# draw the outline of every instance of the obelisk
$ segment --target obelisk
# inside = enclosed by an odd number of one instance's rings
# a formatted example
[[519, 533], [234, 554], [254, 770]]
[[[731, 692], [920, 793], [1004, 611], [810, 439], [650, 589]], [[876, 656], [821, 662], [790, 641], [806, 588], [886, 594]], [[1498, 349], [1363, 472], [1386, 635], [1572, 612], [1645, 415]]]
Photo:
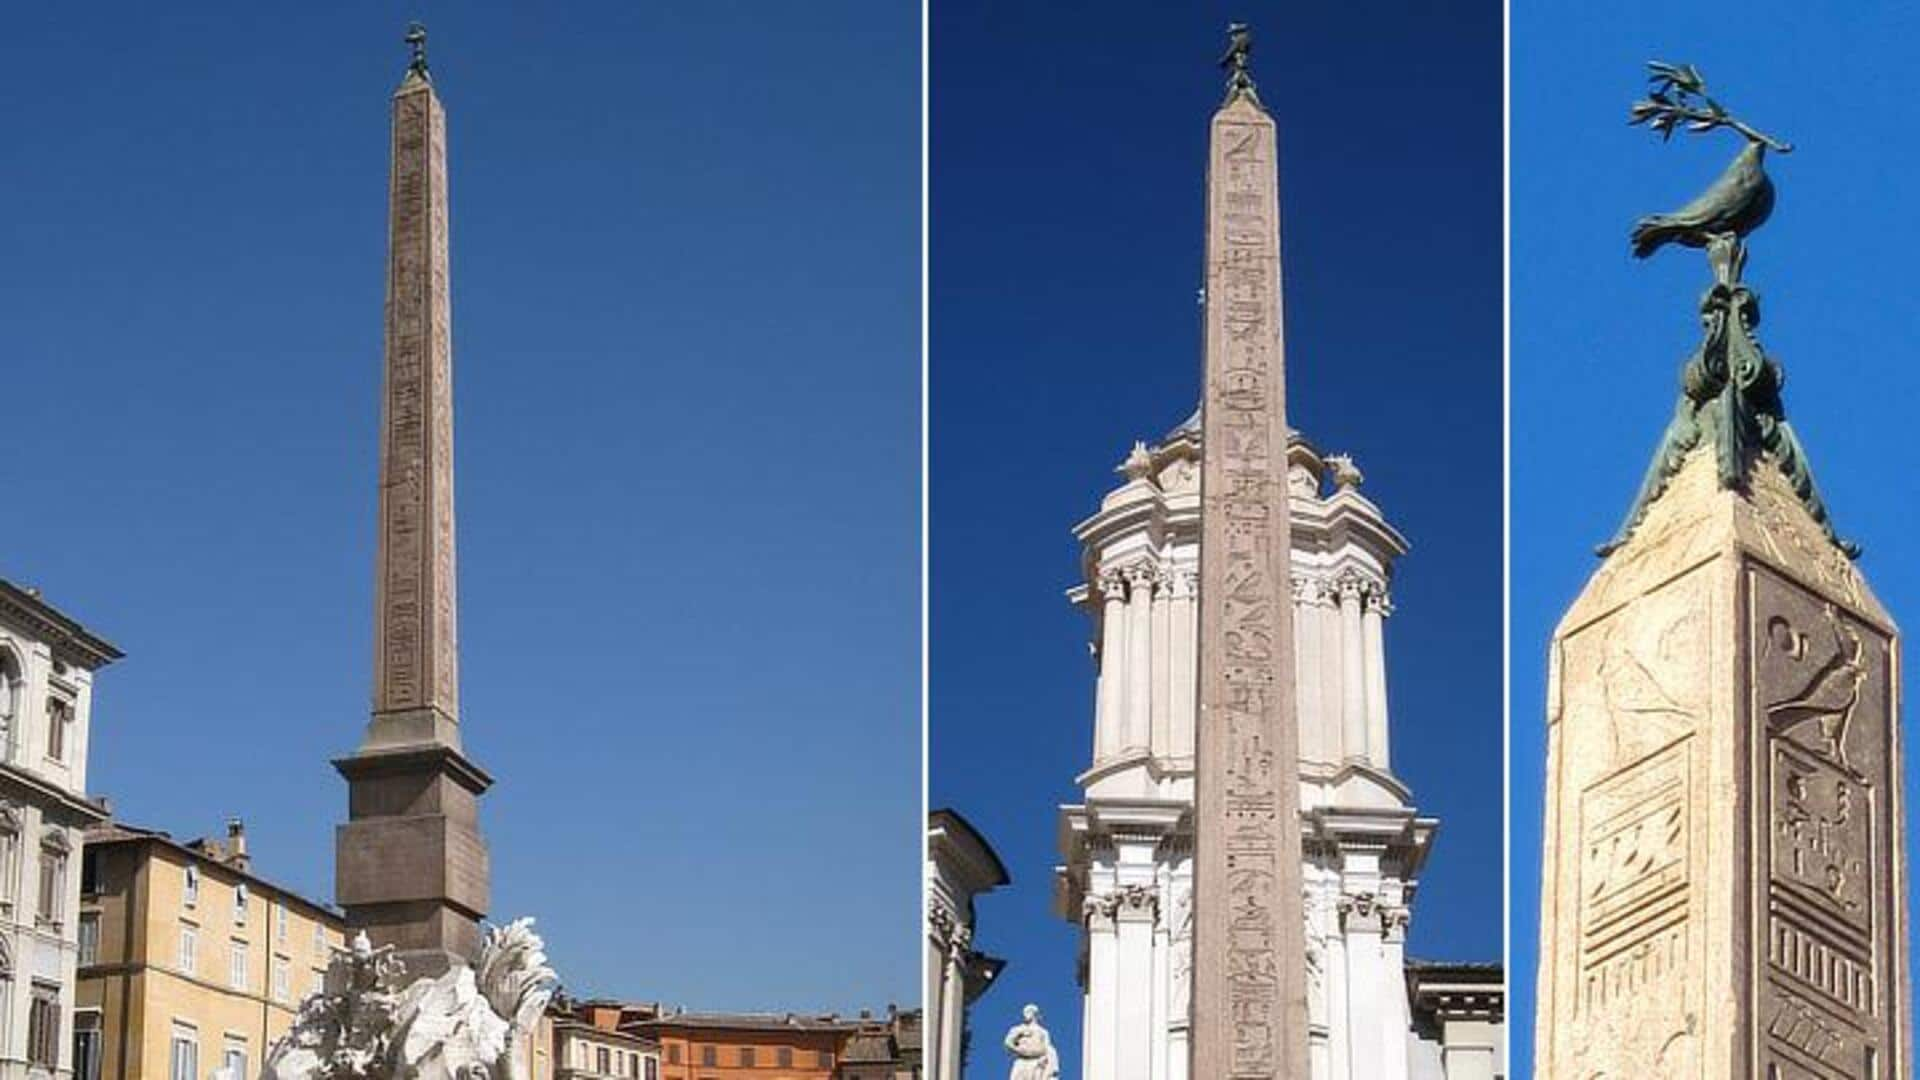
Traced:
[[1230, 74], [1227, 98], [1211, 120], [1207, 204], [1200, 610], [1191, 1075], [1198, 1080], [1304, 1080], [1308, 1075], [1305, 949], [1290, 580], [1290, 539], [1275, 125], [1260, 103], [1247, 67], [1250, 32], [1235, 24], [1224, 65]]
[[1649, 256], [1669, 243], [1704, 249], [1712, 283], [1700, 305], [1703, 340], [1684, 368], [1676, 413], [1619, 537], [1555, 631], [1551, 647], [1536, 1074], [1544, 1080], [1639, 1077], [1697, 1080], [1904, 1078], [1912, 1075], [1897, 630], [1832, 527], [1782, 400], [1783, 369], [1758, 342], [1759, 300], [1743, 281], [1747, 235], [1764, 221], [1774, 197], [1763, 159], [1790, 147], [1747, 126], [1709, 97], [1695, 68], [1654, 64], [1654, 90], [1632, 113], [1657, 131], [1733, 129], [1747, 140], [1721, 180], [1679, 213], [1645, 217], [1633, 232], [1637, 255]]
[[488, 856], [478, 828], [477, 799], [492, 782], [461, 750], [458, 706], [447, 180], [445, 117], [426, 66], [424, 30], [416, 24], [408, 33], [412, 61], [392, 101], [389, 249], [385, 309], [385, 362], [380, 469], [372, 716], [359, 749], [334, 764], [349, 783], [349, 821], [337, 829], [336, 894], [352, 925], [366, 930], [375, 944], [401, 948], [412, 974], [429, 973], [472, 956], [479, 940], [477, 923], [488, 907]]

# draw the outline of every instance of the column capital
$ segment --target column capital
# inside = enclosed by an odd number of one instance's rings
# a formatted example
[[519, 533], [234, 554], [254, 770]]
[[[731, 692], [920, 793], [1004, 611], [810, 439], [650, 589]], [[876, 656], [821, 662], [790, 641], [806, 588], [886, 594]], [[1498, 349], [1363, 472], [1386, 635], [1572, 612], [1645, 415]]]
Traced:
[[1158, 890], [1148, 885], [1128, 885], [1113, 894], [1115, 917], [1121, 922], [1156, 922], [1158, 913]]
[[1124, 568], [1112, 566], [1101, 567], [1095, 576], [1095, 583], [1098, 591], [1106, 602], [1124, 601], [1126, 597], [1127, 583], [1127, 574]]
[[1343, 895], [1336, 903], [1336, 910], [1340, 918], [1342, 930], [1347, 933], [1362, 932], [1380, 934], [1385, 928], [1384, 910], [1373, 893], [1363, 892]]
[[1082, 908], [1083, 920], [1090, 931], [1112, 930], [1118, 906], [1118, 898], [1111, 894], [1106, 895], [1088, 895], [1083, 899]]

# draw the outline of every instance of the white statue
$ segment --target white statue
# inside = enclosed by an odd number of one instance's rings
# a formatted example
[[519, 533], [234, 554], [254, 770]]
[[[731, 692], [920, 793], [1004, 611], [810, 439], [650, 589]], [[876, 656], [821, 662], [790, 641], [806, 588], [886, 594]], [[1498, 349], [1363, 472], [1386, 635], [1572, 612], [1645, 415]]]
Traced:
[[1023, 1009], [1023, 1022], [1010, 1029], [1005, 1039], [1005, 1046], [1014, 1059], [1008, 1080], [1057, 1080], [1059, 1073], [1059, 1059], [1048, 1032], [1039, 1022], [1039, 1008], [1029, 1003]]
[[404, 981], [404, 967], [390, 946], [374, 950], [363, 931], [355, 936], [350, 949], [335, 955], [324, 989], [304, 1001], [290, 1031], [270, 1050], [263, 1073], [267, 1080], [521, 1080], [520, 1041], [545, 1009], [558, 984], [529, 918], [490, 929], [472, 966], [457, 963], [441, 976]]

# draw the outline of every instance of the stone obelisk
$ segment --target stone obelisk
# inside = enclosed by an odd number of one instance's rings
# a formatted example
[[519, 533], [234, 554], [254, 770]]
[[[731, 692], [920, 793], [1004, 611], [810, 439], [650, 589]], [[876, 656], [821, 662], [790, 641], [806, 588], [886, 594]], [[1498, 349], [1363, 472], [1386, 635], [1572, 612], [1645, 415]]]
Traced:
[[1275, 125], [1259, 101], [1247, 68], [1250, 34], [1236, 24], [1226, 59], [1230, 91], [1211, 122], [1207, 204], [1200, 614], [1191, 1076], [1208, 1080], [1304, 1080], [1308, 1075], [1305, 948], [1290, 579], [1290, 540]]
[[408, 958], [410, 973], [429, 973], [473, 956], [488, 903], [488, 856], [477, 825], [478, 797], [492, 782], [461, 750], [458, 706], [446, 138], [444, 113], [428, 73], [423, 28], [408, 31], [413, 60], [392, 100], [390, 227], [387, 279], [372, 716], [359, 749], [334, 764], [350, 785], [349, 820], [336, 831], [336, 895], [352, 924], [366, 930], [376, 945], [393, 944]]
[[1773, 196], [1762, 159], [1789, 147], [1742, 124], [1709, 98], [1696, 69], [1654, 64], [1655, 91], [1633, 114], [1659, 131], [1702, 117], [1748, 139], [1724, 178], [1681, 213], [1647, 217], [1634, 232], [1638, 254], [1649, 255], [1670, 241], [1705, 249], [1714, 282], [1700, 305], [1705, 338], [1683, 371], [1680, 405], [1622, 533], [1554, 633], [1551, 649], [1536, 1074], [1544, 1080], [1642, 1076], [1690, 1080], [1904, 1077], [1912, 1075], [1897, 630], [1832, 528], [1781, 400], [1782, 369], [1755, 338], [1759, 301], [1742, 280], [1746, 234], [1763, 222]]

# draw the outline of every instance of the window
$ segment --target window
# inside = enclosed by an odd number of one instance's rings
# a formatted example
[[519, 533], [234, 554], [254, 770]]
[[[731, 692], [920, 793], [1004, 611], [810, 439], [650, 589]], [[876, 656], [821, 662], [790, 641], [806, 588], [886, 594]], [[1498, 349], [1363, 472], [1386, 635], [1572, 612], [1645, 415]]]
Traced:
[[223, 1068], [230, 1070], [229, 1080], [252, 1080], [248, 1072], [248, 1056], [245, 1042], [229, 1036], [225, 1042], [223, 1054]]
[[249, 896], [247, 884], [243, 882], [236, 886], [234, 893], [233, 920], [236, 925], [245, 925], [247, 921]]
[[102, 1037], [101, 1026], [101, 1014], [97, 1011], [76, 1011], [73, 1047], [73, 1080], [99, 1080], [100, 1073]]
[[200, 874], [197, 865], [188, 864], [185, 868], [185, 876], [183, 896], [183, 902], [186, 907], [197, 906], [199, 895]]
[[291, 995], [289, 963], [285, 958], [275, 956], [272, 962], [272, 995], [275, 1000], [283, 1003], [289, 1001]]
[[230, 960], [229, 983], [231, 988], [243, 990], [248, 989], [248, 947], [246, 942], [238, 939], [230, 941]]
[[677, 1043], [672, 1043], [667, 1046], [668, 1059], [670, 1064], [677, 1065], [681, 1063], [681, 1046]]
[[37, 924], [57, 929], [62, 923], [64, 915], [66, 864], [66, 851], [50, 844], [41, 849], [37, 913]]
[[658, 1062], [656, 1058], [650, 1057], [644, 1058], [644, 1080], [658, 1080]]
[[176, 1023], [173, 1028], [171, 1044], [169, 1080], [199, 1080], [197, 1062], [198, 1058], [197, 1031], [189, 1025]]
[[314, 956], [324, 963], [330, 959], [325, 929], [322, 924], [316, 923], [313, 928], [313, 940], [312, 944]]
[[16, 899], [19, 874], [19, 863], [20, 837], [18, 819], [9, 812], [0, 823], [0, 908], [11, 909]]
[[180, 929], [178, 960], [178, 966], [181, 971], [190, 975], [197, 974], [197, 927], [183, 923]]
[[702, 1055], [702, 1065], [709, 1067], [717, 1066], [717, 1048], [710, 1045], [701, 1047]]
[[81, 879], [81, 891], [83, 895], [90, 896], [99, 895], [101, 889], [99, 877], [99, 851], [83, 849]]
[[777, 1063], [780, 1068], [791, 1068], [793, 1064], [793, 1048], [784, 1046], [777, 1049]]
[[100, 935], [99, 913], [82, 913], [78, 923], [78, 961], [80, 965], [86, 966], [98, 963], [98, 955]]
[[58, 696], [48, 698], [46, 707], [47, 725], [46, 757], [56, 762], [65, 762], [70, 725], [73, 718], [73, 706], [70, 701]]
[[739, 1065], [747, 1069], [755, 1066], [755, 1055], [754, 1048], [750, 1047], [742, 1047], [739, 1051]]
[[596, 1057], [596, 1071], [602, 1075], [612, 1075], [609, 1049], [604, 1047], [598, 1047]]
[[821, 1050], [817, 1052], [817, 1064], [819, 1068], [828, 1069], [832, 1068], [833, 1062], [833, 1055], [831, 1051], [825, 1050]]
[[275, 937], [277, 942], [284, 945], [288, 937], [288, 926], [289, 920], [286, 906], [282, 903], [274, 907], [275, 931]]
[[0, 651], [0, 753], [6, 761], [14, 761], [14, 749], [16, 745], [16, 721], [24, 688], [21, 666], [17, 658], [9, 651]]
[[27, 1055], [30, 1062], [50, 1070], [57, 1068], [59, 1043], [61, 1038], [59, 1000], [59, 992], [57, 987], [36, 983], [33, 987], [29, 1015]]

